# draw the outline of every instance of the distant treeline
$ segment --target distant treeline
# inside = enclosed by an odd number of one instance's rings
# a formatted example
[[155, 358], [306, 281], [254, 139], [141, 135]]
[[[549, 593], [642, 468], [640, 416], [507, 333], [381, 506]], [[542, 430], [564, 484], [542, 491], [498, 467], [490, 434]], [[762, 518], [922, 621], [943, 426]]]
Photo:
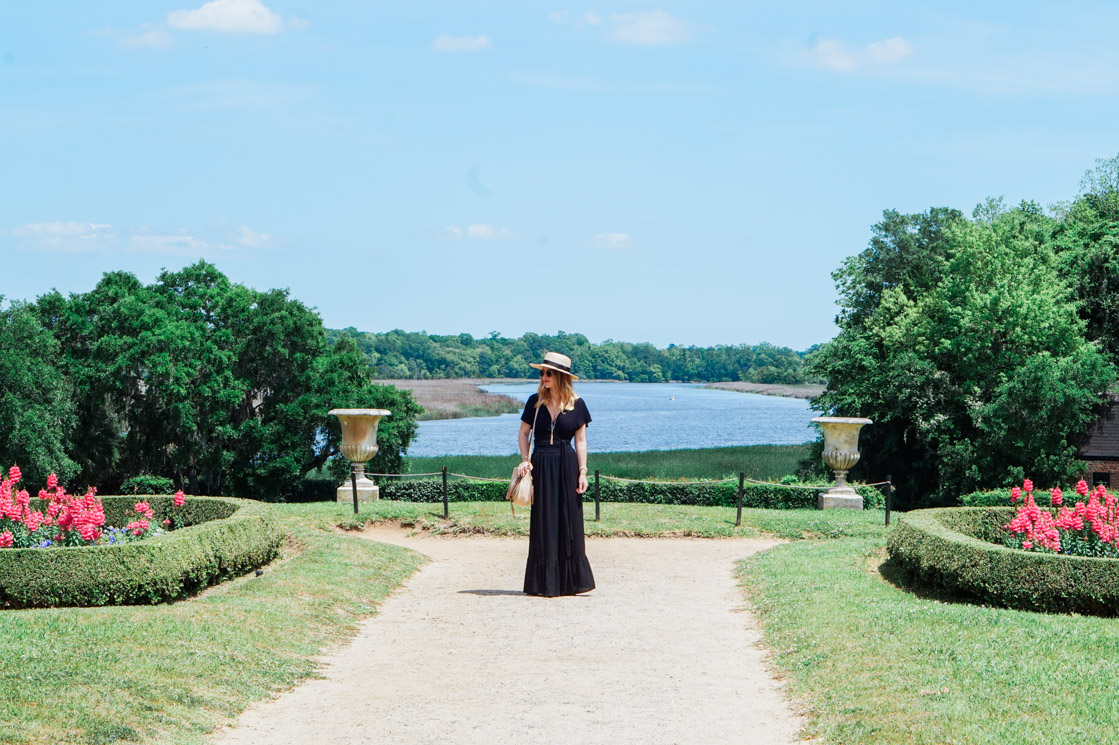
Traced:
[[571, 357], [577, 374], [583, 378], [639, 382], [687, 381], [692, 382], [739, 381], [790, 384], [808, 382], [804, 370], [804, 356], [812, 351], [800, 352], [766, 343], [754, 345], [722, 345], [713, 347], [675, 346], [660, 350], [651, 344], [608, 341], [594, 345], [582, 334], [541, 335], [529, 333], [513, 340], [492, 332], [489, 337], [476, 339], [467, 333], [444, 336], [398, 330], [383, 333], [363, 332], [351, 327], [343, 330], [328, 330], [330, 340], [353, 339], [379, 379], [486, 378], [529, 378], [537, 373], [529, 364], [540, 360], [546, 351], [556, 351]]

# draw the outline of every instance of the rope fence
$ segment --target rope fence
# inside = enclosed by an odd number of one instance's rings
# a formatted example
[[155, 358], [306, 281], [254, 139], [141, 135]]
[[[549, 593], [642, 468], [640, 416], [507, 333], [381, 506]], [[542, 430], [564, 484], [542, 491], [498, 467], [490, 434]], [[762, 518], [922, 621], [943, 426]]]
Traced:
[[[702, 486], [732, 483], [737, 479], [731, 478], [718, 480], [674, 481], [640, 480], [600, 474], [600, 470], [594, 470], [595, 522], [599, 521], [601, 513], [600, 492], [600, 479], [625, 483], [680, 486]], [[472, 481], [494, 483], [507, 483], [508, 479], [484, 477], [451, 472], [445, 467], [438, 472], [410, 474], [367, 473], [366, 476], [396, 479], [441, 476], [444, 518], [449, 518], [448, 477], [456, 477]], [[748, 483], [786, 489], [822, 492], [830, 487], [825, 485], [817, 486], [806, 486], [764, 481], [748, 478], [742, 472], [738, 476], [736, 528], [741, 526], [744, 484]], [[894, 490], [892, 475], [888, 475], [886, 481], [858, 485], [870, 487], [884, 487], [885, 505], [885, 525], [890, 525], [892, 495]], [[354, 480], [354, 513], [358, 513], [357, 485]]]

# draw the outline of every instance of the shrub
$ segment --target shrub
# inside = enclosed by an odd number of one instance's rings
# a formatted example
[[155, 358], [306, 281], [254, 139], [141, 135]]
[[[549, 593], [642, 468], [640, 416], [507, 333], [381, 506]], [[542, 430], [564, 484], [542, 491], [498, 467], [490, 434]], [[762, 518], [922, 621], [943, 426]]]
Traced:
[[[736, 506], [737, 483], [717, 483], [708, 485], [680, 484], [670, 482], [650, 483], [637, 483], [602, 481], [600, 485], [600, 499], [604, 502], [620, 502], [677, 505], [712, 506]], [[782, 509], [816, 509], [818, 492], [814, 489], [789, 489], [774, 485], [745, 484], [743, 492], [743, 506], [751, 508]], [[384, 499], [414, 502], [442, 502], [442, 481], [422, 480], [383, 480], [380, 485], [380, 496]], [[507, 485], [503, 482], [452, 481], [448, 483], [448, 501], [504, 501]], [[863, 497], [865, 509], [881, 509], [885, 505], [882, 493], [874, 487], [858, 487], [857, 492]], [[583, 500], [589, 502], [594, 500], [594, 483], [583, 496]], [[828, 487], [821, 486], [819, 492]]]
[[890, 556], [915, 584], [928, 588], [943, 591], [986, 603], [1027, 610], [1119, 616], [1119, 560], [1026, 552], [1001, 546], [1006, 526], [1015, 514], [1013, 507], [997, 508], [947, 508], [916, 511], [904, 515], [890, 535], [887, 547]]
[[[189, 595], [225, 578], [237, 576], [262, 565], [274, 558], [284, 537], [271, 508], [257, 502], [228, 498], [192, 497], [176, 512], [186, 527], [155, 539], [120, 545], [43, 549], [10, 549], [0, 552], [0, 602], [13, 607], [158, 603]], [[119, 525], [133, 515], [136, 495], [103, 497], [106, 523]], [[146, 498], [158, 521], [173, 515], [174, 498], [155, 494]]]
[[120, 488], [123, 494], [172, 494], [176, 491], [174, 481], [166, 477], [149, 474], [141, 474], [124, 479]]
[[995, 490], [985, 490], [973, 492], [961, 495], [958, 499], [960, 506], [969, 507], [1000, 507], [1005, 506], [1008, 502], [1008, 489], [997, 489]]

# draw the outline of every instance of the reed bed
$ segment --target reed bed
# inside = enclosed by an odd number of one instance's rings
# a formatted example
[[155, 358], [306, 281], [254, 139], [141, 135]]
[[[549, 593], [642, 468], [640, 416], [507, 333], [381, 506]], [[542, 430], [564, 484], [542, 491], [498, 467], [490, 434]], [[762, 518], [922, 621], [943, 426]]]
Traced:
[[[740, 472], [753, 479], [771, 481], [797, 473], [799, 463], [809, 456], [809, 444], [793, 445], [766, 445], [662, 451], [588, 453], [588, 467], [592, 474], [597, 468], [603, 474], [622, 478], [673, 481], [733, 478]], [[433, 473], [445, 466], [452, 472], [491, 478], [508, 478], [512, 469], [519, 461], [519, 455], [513, 454], [506, 456], [468, 456], [406, 457], [404, 467], [405, 473]]]
[[487, 384], [507, 382], [527, 382], [522, 380], [469, 378], [465, 379], [439, 379], [427, 380], [393, 379], [375, 381], [381, 384], [390, 384], [402, 390], [410, 390], [415, 399], [425, 410], [417, 419], [421, 421], [486, 416], [496, 416], [501, 414], [518, 412], [524, 407], [520, 401], [510, 396], [487, 393], [479, 388], [479, 384]]
[[738, 381], [708, 383], [703, 388], [741, 392], [796, 398], [809, 399], [820, 395], [826, 386], [820, 384], [807, 383], [797, 384], [769, 384]]

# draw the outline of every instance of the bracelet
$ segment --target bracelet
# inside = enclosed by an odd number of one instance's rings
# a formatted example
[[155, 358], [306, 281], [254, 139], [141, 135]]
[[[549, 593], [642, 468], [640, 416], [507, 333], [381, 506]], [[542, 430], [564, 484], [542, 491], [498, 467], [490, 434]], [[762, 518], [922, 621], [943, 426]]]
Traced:
[[580, 467], [579, 470], [580, 473], [584, 473], [588, 471], [587, 467]]

